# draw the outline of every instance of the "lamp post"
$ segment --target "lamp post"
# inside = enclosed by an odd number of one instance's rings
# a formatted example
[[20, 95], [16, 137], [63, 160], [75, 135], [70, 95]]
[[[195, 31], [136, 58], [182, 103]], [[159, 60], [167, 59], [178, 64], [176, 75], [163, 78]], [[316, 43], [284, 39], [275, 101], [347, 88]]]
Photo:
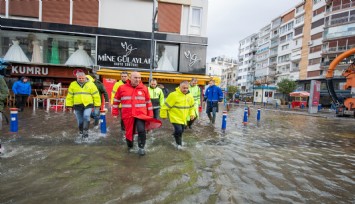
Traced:
[[152, 72], [154, 64], [155, 52], [154, 33], [156, 29], [156, 25], [155, 20], [157, 16], [157, 12], [158, 12], [156, 8], [156, 0], [153, 0], [153, 7], [152, 24], [151, 41], [151, 45], [150, 62], [150, 67], [149, 84], [152, 79]]

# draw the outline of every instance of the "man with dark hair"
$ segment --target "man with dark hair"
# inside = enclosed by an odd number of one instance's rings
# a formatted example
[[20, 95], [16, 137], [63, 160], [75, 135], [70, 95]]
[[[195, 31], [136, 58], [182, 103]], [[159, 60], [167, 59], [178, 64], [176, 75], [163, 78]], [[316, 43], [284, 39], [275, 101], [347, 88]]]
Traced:
[[[216, 87], [215, 82], [216, 81], [212, 80], [209, 82], [209, 86], [207, 89], [205, 93], [204, 99], [207, 103], [206, 113], [207, 113], [209, 119], [212, 124], [215, 124], [216, 112], [218, 112], [218, 102], [222, 102], [223, 100], [223, 93], [221, 89], [217, 86]], [[211, 115], [212, 112], [212, 117]]]
[[194, 106], [195, 110], [195, 114], [196, 116], [193, 120], [189, 120], [189, 117], [188, 120], [187, 126], [191, 129], [193, 127], [191, 127], [195, 120], [197, 120], [199, 116], [199, 108], [201, 101], [201, 92], [200, 88], [197, 84], [197, 79], [193, 77], [189, 85], [189, 91], [192, 95], [194, 99], [195, 104]]
[[20, 109], [17, 111], [21, 112], [23, 111], [28, 97], [31, 95], [31, 86], [29, 82], [27, 77], [21, 77], [21, 79], [15, 82], [12, 87], [12, 90], [15, 95], [16, 107], [16, 108]]
[[[99, 92], [99, 93], [101, 100], [101, 104], [103, 105], [104, 100], [106, 105], [107, 104], [109, 103], [109, 99], [108, 94], [104, 86], [100, 80], [97, 80], [95, 74], [89, 74], [91, 75], [87, 75], [87, 78], [95, 84]], [[94, 119], [94, 125], [96, 128], [99, 124], [100, 114], [100, 108], [98, 107], [97, 106], [94, 110], [94, 112], [92, 112], [91, 117], [92, 118]]]
[[152, 117], [157, 118], [159, 117], [159, 111], [161, 107], [164, 103], [164, 95], [162, 91], [158, 86], [157, 88], [157, 81], [154, 79], [153, 78], [150, 82], [150, 86], [148, 88], [149, 93], [153, 107], [153, 112], [154, 116]]
[[[126, 84], [126, 82], [128, 79], [128, 73], [126, 71], [122, 71], [120, 75], [121, 75], [121, 80], [117, 81], [114, 85], [111, 93], [111, 106], [113, 103], [113, 101], [116, 93], [119, 87], [123, 85], [124, 84]], [[124, 131], [125, 131], [124, 123], [123, 122], [122, 117], [121, 118], [121, 130]], [[119, 107], [119, 110], [121, 114], [121, 107]], [[122, 113], [121, 115], [122, 116]]]

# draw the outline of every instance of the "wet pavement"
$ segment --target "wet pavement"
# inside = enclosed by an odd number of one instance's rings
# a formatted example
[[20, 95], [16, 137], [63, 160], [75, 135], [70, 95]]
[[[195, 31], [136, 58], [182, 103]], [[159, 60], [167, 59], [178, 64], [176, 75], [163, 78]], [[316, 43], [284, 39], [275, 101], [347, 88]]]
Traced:
[[97, 129], [91, 128], [88, 141], [84, 141], [78, 136], [75, 118], [73, 113], [26, 109], [24, 113], [19, 113], [19, 133], [9, 133], [9, 126], [5, 126], [1, 133], [1, 139], [6, 151], [0, 157], [0, 203], [355, 203], [355, 118], [336, 118], [333, 113], [326, 111], [312, 116], [303, 111], [276, 110], [271, 108], [262, 110], [260, 123], [256, 123], [256, 107], [251, 106], [251, 115], [247, 125], [243, 126], [243, 106], [234, 106], [228, 113], [226, 134], [221, 131], [221, 113], [218, 115], [216, 125], [211, 126], [204, 112], [193, 130], [187, 129], [183, 136], [184, 150], [179, 151], [173, 146], [172, 127], [166, 120], [161, 129], [149, 133], [146, 147], [147, 155], [140, 158], [136, 152], [128, 153], [122, 134], [119, 130], [119, 122], [108, 115], [108, 132], [105, 136]]

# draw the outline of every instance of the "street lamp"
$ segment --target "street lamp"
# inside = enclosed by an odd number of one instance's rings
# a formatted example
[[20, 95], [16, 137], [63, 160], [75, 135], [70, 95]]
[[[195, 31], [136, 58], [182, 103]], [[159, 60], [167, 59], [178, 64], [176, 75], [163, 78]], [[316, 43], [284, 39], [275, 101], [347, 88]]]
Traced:
[[149, 84], [153, 77], [152, 76], [152, 72], [154, 64], [155, 48], [154, 37], [154, 33], [156, 29], [157, 31], [157, 25], [155, 21], [157, 16], [158, 11], [156, 5], [156, 0], [153, 0], [153, 7], [152, 24], [151, 41], [151, 45], [150, 62], [150, 69]]

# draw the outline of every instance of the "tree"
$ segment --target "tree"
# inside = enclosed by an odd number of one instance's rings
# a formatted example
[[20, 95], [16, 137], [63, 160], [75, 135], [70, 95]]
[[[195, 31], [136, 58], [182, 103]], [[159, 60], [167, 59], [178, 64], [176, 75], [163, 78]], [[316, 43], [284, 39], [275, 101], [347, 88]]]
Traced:
[[277, 84], [278, 88], [277, 90], [281, 93], [283, 94], [283, 98], [285, 99], [285, 95], [287, 95], [287, 96], [296, 89], [297, 85], [298, 84], [294, 81], [287, 79], [282, 79], [281, 82], [280, 82]]
[[228, 95], [227, 96], [228, 100], [233, 98], [233, 95], [238, 91], [238, 87], [236, 86], [229, 86], [227, 87], [228, 91]]

